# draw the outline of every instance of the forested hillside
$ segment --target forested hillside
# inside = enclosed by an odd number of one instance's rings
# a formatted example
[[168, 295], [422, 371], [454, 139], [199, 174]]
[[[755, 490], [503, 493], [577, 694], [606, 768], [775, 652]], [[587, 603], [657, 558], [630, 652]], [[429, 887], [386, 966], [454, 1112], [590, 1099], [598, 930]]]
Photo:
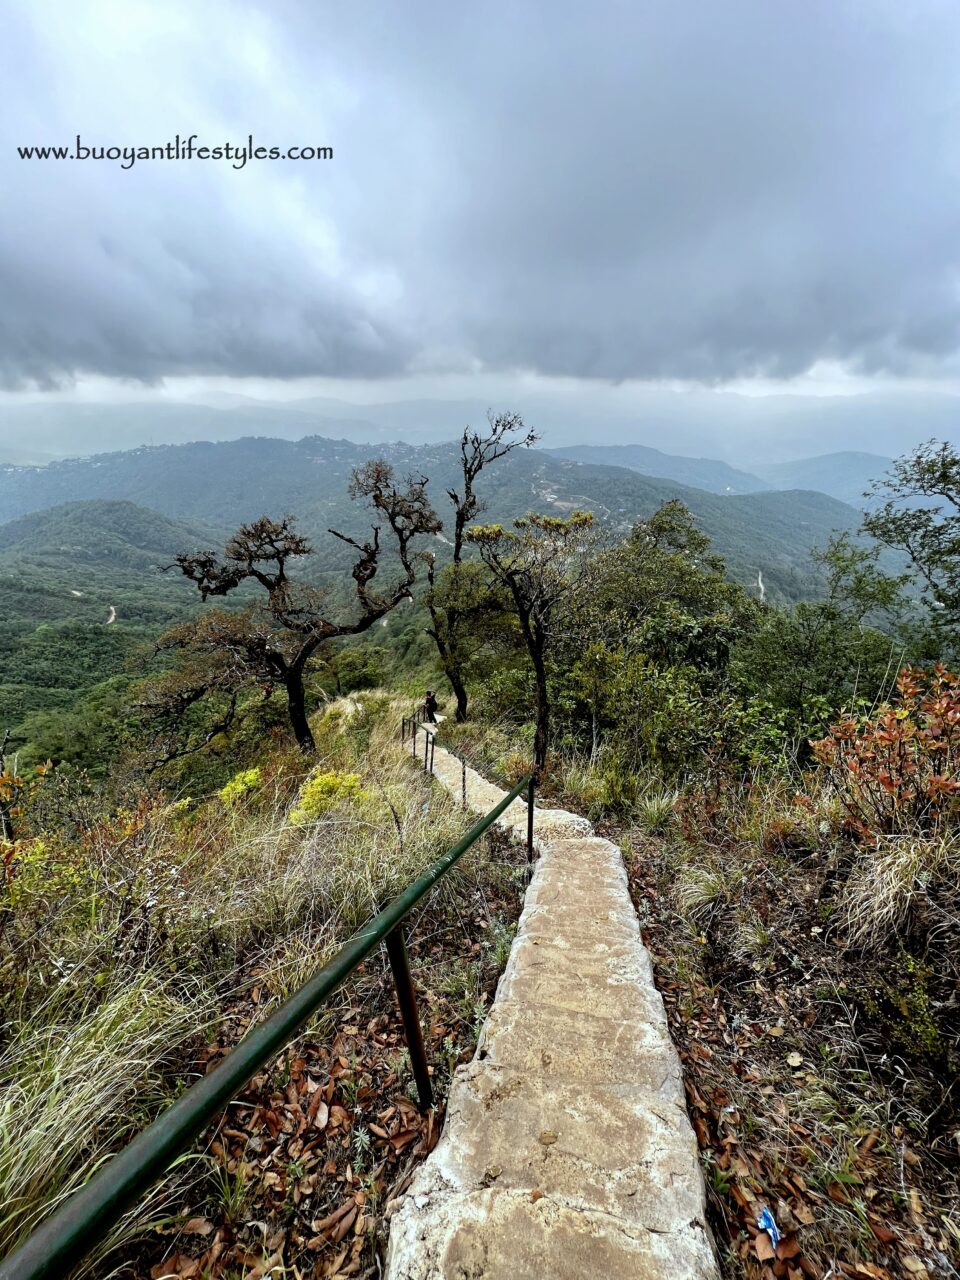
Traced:
[[17, 737], [24, 718], [31, 712], [72, 707], [79, 697], [99, 683], [124, 674], [128, 663], [149, 646], [165, 626], [195, 610], [196, 602], [181, 579], [161, 571], [184, 545], [206, 545], [222, 536], [196, 522], [176, 521], [123, 501], [90, 501], [66, 504], [25, 516], [0, 527], [0, 723]]
[[[390, 446], [379, 448], [314, 437], [297, 442], [258, 438], [143, 449], [51, 464], [42, 468], [3, 468], [0, 472], [0, 519], [8, 520], [61, 503], [93, 498], [130, 501], [175, 519], [199, 521], [225, 528], [266, 513], [295, 513], [305, 530], [315, 534], [338, 522], [353, 530], [360, 527], [345, 494], [351, 469], [373, 456], [382, 456], [399, 470], [426, 474], [439, 495], [456, 480], [456, 446]], [[589, 509], [616, 533], [624, 533], [637, 518], [650, 515], [664, 501], [678, 497], [695, 514], [738, 580], [753, 583], [762, 571], [770, 598], [799, 599], [815, 590], [816, 579], [809, 553], [813, 547], [824, 544], [834, 530], [856, 530], [860, 521], [857, 511], [819, 493], [757, 493], [729, 499], [667, 479], [652, 478], [622, 467], [571, 462], [536, 449], [513, 458], [510, 468], [493, 481], [483, 476], [478, 483], [492, 518], [502, 520], [531, 509], [564, 512], [578, 506]]]
[[6, 618], [38, 619], [71, 618], [95, 620], [104, 601], [123, 606], [124, 617], [140, 620], [165, 620], [184, 604], [184, 585], [161, 572], [182, 546], [203, 545], [222, 539], [222, 531], [195, 521], [174, 520], [126, 501], [95, 500], [67, 503], [24, 516], [0, 526], [0, 567]]
[[[365, 519], [347, 494], [351, 471], [375, 453], [370, 447], [316, 437], [297, 442], [261, 438], [134, 450], [30, 468], [0, 469], [0, 511], [11, 517], [0, 529], [0, 590], [4, 606], [0, 635], [5, 675], [0, 686], [0, 721], [20, 736], [24, 718], [33, 711], [71, 707], [79, 694], [101, 681], [124, 675], [132, 655], [153, 642], [167, 624], [193, 610], [198, 602], [179, 577], [161, 572], [178, 550], [202, 550], [221, 544], [228, 531], [263, 514], [293, 514], [317, 548], [302, 570], [311, 581], [342, 592], [350, 562], [349, 548], [326, 532], [336, 526], [355, 536], [364, 533]], [[506, 521], [531, 509], [562, 515], [576, 508], [590, 509], [612, 537], [622, 537], [637, 519], [651, 515], [665, 500], [681, 499], [725, 560], [730, 577], [757, 592], [761, 573], [767, 598], [790, 601], [815, 596], [823, 577], [810, 555], [837, 531], [855, 531], [860, 519], [853, 509], [811, 491], [723, 496], [623, 468], [565, 460], [534, 449], [512, 456], [510, 467], [478, 478], [477, 490], [492, 520]], [[438, 502], [457, 477], [456, 446], [394, 446], [382, 452], [400, 472], [427, 475]], [[401, 662], [418, 662], [423, 646], [386, 618], [382, 638]], [[441, 531], [433, 548], [441, 562], [449, 556], [449, 536]], [[55, 657], [64, 645], [71, 655], [64, 664]]]

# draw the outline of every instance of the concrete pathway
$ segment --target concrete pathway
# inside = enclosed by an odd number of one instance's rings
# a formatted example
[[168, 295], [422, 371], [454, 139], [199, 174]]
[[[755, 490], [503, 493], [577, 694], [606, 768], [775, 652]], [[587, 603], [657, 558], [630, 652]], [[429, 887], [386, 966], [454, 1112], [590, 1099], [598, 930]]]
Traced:
[[[561, 810], [536, 810], [534, 831], [539, 856], [508, 962], [473, 1061], [454, 1074], [441, 1141], [419, 1170], [392, 1220], [386, 1267], [387, 1280], [688, 1280], [716, 1280], [717, 1273], [705, 1220], [705, 1197], [696, 1144], [685, 1108], [679, 1065], [629, 892], [618, 847], [594, 836], [588, 820]], [[488, 812], [505, 794], [468, 768], [467, 805]], [[434, 775], [456, 795], [461, 795], [461, 762], [436, 746]], [[522, 841], [526, 839], [526, 806], [518, 800], [507, 809], [500, 824]]]

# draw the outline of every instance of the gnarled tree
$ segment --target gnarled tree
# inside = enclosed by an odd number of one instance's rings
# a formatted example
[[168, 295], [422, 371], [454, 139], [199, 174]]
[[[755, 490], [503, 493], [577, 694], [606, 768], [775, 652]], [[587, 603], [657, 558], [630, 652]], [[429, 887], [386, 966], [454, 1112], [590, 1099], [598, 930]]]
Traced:
[[482, 578], [463, 562], [467, 525], [485, 511], [486, 504], [475, 491], [477, 478], [486, 466], [502, 458], [518, 447], [531, 447], [537, 439], [535, 431], [526, 429], [519, 413], [490, 413], [487, 432], [464, 429], [460, 442], [461, 488], [449, 488], [446, 493], [454, 507], [452, 561], [438, 573], [435, 558], [431, 559], [428, 575], [429, 590], [426, 599], [431, 621], [428, 631], [436, 646], [444, 673], [456, 698], [455, 720], [462, 723], [467, 717], [466, 667], [477, 636], [477, 622], [497, 609], [497, 598], [485, 588]]
[[533, 671], [535, 695], [535, 728], [534, 753], [536, 770], [541, 770], [546, 761], [549, 740], [550, 712], [547, 659], [561, 608], [583, 584], [582, 570], [585, 554], [592, 545], [593, 514], [576, 511], [565, 519], [535, 514], [515, 520], [511, 531], [497, 525], [474, 527], [467, 531], [467, 540], [477, 547], [495, 582], [508, 591]]
[[[219, 712], [213, 723], [196, 724], [193, 741], [175, 746], [171, 739], [161, 754], [166, 761], [200, 748], [233, 724], [243, 691], [258, 684], [267, 695], [277, 686], [284, 688], [290, 725], [302, 751], [316, 751], [306, 711], [305, 677], [311, 660], [337, 638], [362, 634], [409, 596], [416, 577], [418, 557], [413, 545], [418, 535], [438, 533], [442, 526], [428, 499], [426, 478], [416, 477], [399, 486], [388, 463], [373, 460], [354, 472], [349, 496], [368, 500], [379, 518], [366, 541], [332, 529], [328, 532], [356, 550], [351, 572], [355, 584], [352, 617], [335, 617], [330, 590], [290, 578], [291, 567], [314, 550], [289, 516], [277, 521], [266, 516], [239, 528], [222, 553], [178, 554], [175, 566], [198, 587], [203, 599], [228, 596], [246, 584], [261, 588], [266, 597], [261, 604], [233, 614], [219, 609], [175, 628], [160, 642], [162, 648], [179, 652], [178, 666], [147, 688], [144, 704], [156, 726], [182, 726], [191, 709], [208, 694], [218, 694]], [[379, 591], [375, 580], [388, 556], [397, 565], [388, 583]]]

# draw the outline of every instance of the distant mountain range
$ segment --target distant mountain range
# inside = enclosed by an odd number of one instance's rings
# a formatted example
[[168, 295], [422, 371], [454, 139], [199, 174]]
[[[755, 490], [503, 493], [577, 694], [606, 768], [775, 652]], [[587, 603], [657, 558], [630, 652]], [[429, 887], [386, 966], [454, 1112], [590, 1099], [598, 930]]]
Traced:
[[553, 456], [575, 462], [624, 467], [648, 476], [675, 480], [689, 486], [723, 494], [741, 494], [758, 492], [781, 486], [771, 484], [757, 476], [738, 470], [719, 460], [706, 458], [693, 458], [668, 454], [653, 448], [637, 444], [622, 445], [578, 445], [548, 450]]
[[[0, 466], [0, 654], [0, 728], [25, 725], [31, 712], [70, 707], [87, 690], [107, 679], [128, 680], [128, 663], [139, 669], [161, 629], [202, 607], [196, 589], [176, 572], [161, 572], [178, 551], [220, 548], [236, 525], [264, 514], [294, 514], [316, 547], [299, 571], [339, 593], [347, 591], [351, 549], [329, 535], [331, 526], [359, 535], [369, 526], [369, 513], [347, 497], [351, 470], [370, 457], [386, 455], [400, 474], [426, 474], [437, 511], [448, 516], [446, 489], [459, 481], [455, 445], [369, 445], [310, 436], [299, 441], [257, 438], [143, 448], [39, 466]], [[724, 558], [731, 576], [754, 591], [761, 571], [768, 599], [795, 600], [815, 595], [819, 587], [810, 550], [825, 545], [834, 531], [856, 531], [861, 513], [824, 493], [802, 490], [728, 492], [732, 486], [764, 481], [710, 460], [680, 459], [703, 485], [728, 486], [724, 493], [627, 468], [578, 460], [537, 449], [518, 451], [483, 474], [479, 489], [488, 506], [482, 519], [504, 522], [532, 510], [562, 515], [585, 508], [619, 536], [670, 498], [683, 500]], [[627, 454], [633, 462], [665, 468], [674, 464], [671, 456], [652, 450]], [[441, 558], [449, 552], [441, 534], [432, 547]]]
[[[348, 564], [348, 549], [328, 536], [330, 526], [361, 532], [369, 519], [345, 494], [352, 469], [371, 456], [386, 456], [400, 471], [427, 474], [438, 510], [446, 510], [445, 489], [457, 481], [457, 453], [454, 445], [364, 445], [317, 436], [297, 441], [258, 438], [137, 449], [34, 467], [0, 467], [0, 521], [9, 521], [57, 507], [62, 509], [29, 527], [20, 523], [0, 532], [0, 573], [16, 549], [17, 566], [26, 567], [24, 547], [32, 542], [48, 550], [33, 557], [34, 567], [52, 572], [51, 549], [58, 547], [65, 573], [86, 566], [94, 544], [102, 535], [108, 561], [126, 557], [97, 526], [127, 532], [127, 543], [139, 548], [207, 545], [240, 522], [266, 513], [298, 515], [304, 529], [316, 539], [318, 553], [310, 565], [314, 573], [336, 573]], [[770, 598], [797, 599], [814, 591], [810, 550], [827, 542], [833, 530], [856, 530], [860, 513], [826, 494], [804, 491], [759, 491], [727, 495], [623, 467], [573, 461], [542, 450], [519, 451], [484, 474], [480, 488], [489, 506], [488, 518], [505, 521], [533, 509], [565, 513], [577, 507], [588, 509], [620, 534], [673, 496], [685, 502], [726, 560], [732, 576], [750, 585], [762, 571]], [[103, 503], [129, 503], [175, 523], [133, 533], [127, 508], [102, 507]], [[96, 507], [72, 508], [61, 505], [93, 500]], [[729, 474], [717, 463], [716, 484]], [[84, 525], [76, 536], [66, 527], [72, 522]]]
[[736, 469], [719, 460], [672, 455], [641, 445], [579, 445], [549, 450], [553, 455], [575, 461], [626, 467], [652, 477], [668, 478], [715, 493], [731, 495], [790, 489], [816, 490], [856, 507], [867, 505], [864, 495], [873, 481], [881, 479], [892, 465], [892, 459], [873, 454], [856, 452], [839, 452], [781, 463], [756, 464], [751, 472]]
[[777, 489], [812, 489], [821, 491], [857, 507], [866, 507], [870, 501], [866, 496], [873, 482], [882, 480], [893, 465], [893, 459], [870, 453], [844, 451], [788, 462], [757, 465], [756, 474]]

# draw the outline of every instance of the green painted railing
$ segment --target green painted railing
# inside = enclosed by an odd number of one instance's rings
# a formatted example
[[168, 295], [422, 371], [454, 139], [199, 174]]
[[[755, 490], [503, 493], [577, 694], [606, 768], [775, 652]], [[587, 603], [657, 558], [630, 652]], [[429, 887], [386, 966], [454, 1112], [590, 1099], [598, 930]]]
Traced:
[[420, 1103], [424, 1110], [432, 1105], [432, 1090], [402, 928], [403, 919], [524, 790], [528, 789], [528, 844], [532, 833], [533, 784], [527, 777], [400, 895], [355, 933], [338, 953], [264, 1023], [254, 1028], [216, 1068], [196, 1083], [45, 1220], [29, 1239], [0, 1263], [0, 1280], [61, 1280], [99, 1243], [123, 1215], [205, 1129], [221, 1110], [263, 1065], [277, 1055], [311, 1016], [381, 942], [385, 942], [393, 972]]

